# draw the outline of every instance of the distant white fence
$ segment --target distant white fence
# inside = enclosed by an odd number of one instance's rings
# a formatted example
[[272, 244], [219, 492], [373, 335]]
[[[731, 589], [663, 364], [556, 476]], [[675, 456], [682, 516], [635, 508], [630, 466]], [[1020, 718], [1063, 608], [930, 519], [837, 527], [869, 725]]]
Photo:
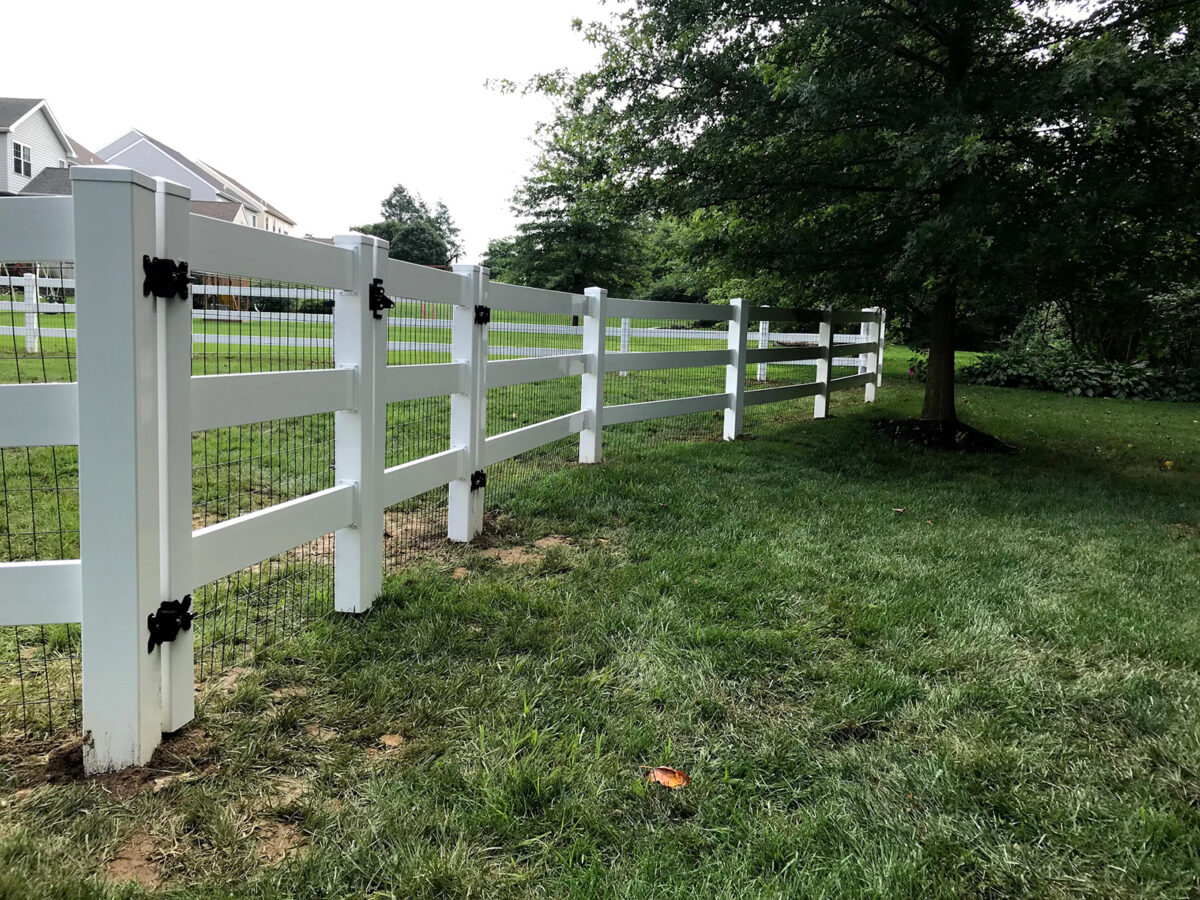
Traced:
[[[194, 321], [249, 325], [295, 324], [328, 328], [331, 338], [273, 336], [260, 333], [230, 334], [194, 331], [193, 342], [232, 346], [299, 346], [332, 349], [332, 313], [285, 313], [215, 307], [192, 309]], [[74, 301], [29, 301], [41, 290], [75, 293], [75, 280], [26, 275], [5, 285], [0, 280], [0, 291], [23, 292], [23, 301], [5, 304], [4, 311], [25, 314], [22, 326], [0, 326], [0, 336], [24, 336], [26, 352], [38, 352], [39, 336], [75, 340], [75, 328], [38, 318], [39, 314], [74, 315]], [[191, 295], [286, 300], [309, 299], [309, 295], [294, 288], [231, 287], [193, 284]], [[707, 328], [636, 328], [638, 339], [727, 342], [726, 331]], [[759, 350], [782, 345], [819, 345], [819, 332], [771, 331], [765, 319], [749, 339]], [[582, 336], [583, 326], [553, 325], [519, 322], [498, 322], [489, 324], [489, 332]], [[489, 347], [491, 356], [525, 357], [560, 354], [560, 348], [493, 345]], [[446, 342], [389, 341], [388, 350], [450, 352], [453, 344]], [[389, 328], [408, 326], [440, 327], [449, 332], [452, 323], [447, 319], [390, 316], [388, 322]], [[606, 338], [619, 338], [623, 351], [627, 353], [631, 334], [635, 334], [631, 317], [623, 317], [618, 326], [607, 325]], [[834, 334], [835, 351], [843, 345], [869, 341], [869, 322], [860, 323], [860, 334]], [[856, 357], [836, 356], [832, 365], [841, 367], [862, 366], [862, 354]], [[773, 364], [816, 367], [816, 359], [785, 359]], [[767, 363], [757, 365], [757, 381], [767, 381]], [[699, 306], [692, 315], [715, 307]]]
[[[579, 434], [579, 462], [601, 461], [604, 426], [697, 412], [724, 411], [724, 438], [739, 437], [745, 407], [811, 396], [823, 418], [832, 392], [862, 388], [869, 403], [881, 378], [883, 311], [824, 312], [817, 334], [771, 330], [796, 320], [793, 311], [745, 305], [711, 306], [612, 299], [599, 287], [578, 295], [494, 283], [480, 266], [460, 266], [448, 272], [391, 260], [384, 241], [355, 233], [338, 237], [332, 245], [264, 232], [189, 214], [187, 189], [116, 167], [76, 167], [71, 198], [0, 198], [0, 261], [74, 260], [76, 279], [45, 282], [85, 299], [79, 304], [41, 301], [37, 276], [13, 280], [6, 310], [25, 317], [0, 333], [24, 337], [26, 349], [55, 336], [77, 341], [77, 383], [0, 385], [0, 447], [79, 445], [80, 560], [0, 563], [0, 626], [82, 622], [83, 710], [87, 769], [98, 771], [147, 762], [164, 732], [175, 731], [194, 717], [193, 646], [189, 630], [170, 635], [175, 607], [196, 588], [335, 531], [334, 604], [338, 611], [367, 611], [382, 590], [384, 508], [448, 484], [448, 538], [468, 542], [482, 531], [487, 467], [557, 440]], [[335, 486], [201, 528], [192, 521], [192, 433], [208, 429], [328, 412], [335, 416]], [[247, 319], [264, 322], [327, 321], [334, 353], [332, 369], [193, 376], [191, 365], [194, 340], [272, 344], [287, 337], [194, 332], [193, 319]], [[194, 310], [187, 290], [145, 276], [142, 258], [190, 263], [192, 271], [235, 272], [247, 278], [310, 285], [335, 292], [332, 315]], [[384, 465], [386, 404], [441, 395], [450, 397], [450, 448], [401, 465]], [[559, 378], [580, 378], [579, 409], [491, 437], [486, 432], [487, 389]], [[605, 405], [603, 384], [610, 373], [723, 365], [726, 389], [710, 395]], [[388, 366], [387, 349], [413, 349], [414, 344], [388, 341], [387, 297], [449, 305], [448, 341], [415, 345], [447, 351], [450, 362]], [[638, 335], [714, 341], [714, 348], [629, 352], [630, 322], [652, 319], [725, 321], [722, 329], [638, 329]], [[489, 331], [580, 335], [582, 350], [489, 345]], [[748, 366], [763, 380], [768, 363], [814, 366], [812, 382], [747, 390]], [[581, 317], [579, 327], [490, 323], [493, 309]], [[191, 286], [191, 293], [231, 293], [230, 287]], [[838, 364], [858, 367], [855, 375], [831, 377]], [[751, 337], [749, 322], [765, 324]], [[52, 311], [62, 327], [44, 321]], [[612, 336], [621, 350], [605, 349]]]

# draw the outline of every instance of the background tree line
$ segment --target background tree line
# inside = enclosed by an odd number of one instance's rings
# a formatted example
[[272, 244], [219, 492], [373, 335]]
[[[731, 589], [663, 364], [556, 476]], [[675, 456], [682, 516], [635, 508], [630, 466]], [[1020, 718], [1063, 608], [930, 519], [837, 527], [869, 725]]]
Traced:
[[521, 222], [515, 236], [490, 244], [486, 261], [499, 279], [575, 292], [596, 283], [633, 296], [715, 303], [732, 296], [799, 307], [884, 305], [890, 310], [891, 334], [928, 351], [924, 419], [954, 422], [954, 349], [996, 347], [1001, 340], [1053, 345], [1091, 359], [1188, 367], [1200, 366], [1196, 284], [1200, 275], [1196, 243], [1200, 228], [1200, 58], [1196, 48], [1200, 3], [1174, 0], [1098, 0], [1085, 5], [1003, 0], [637, 0], [607, 21], [579, 27], [604, 52], [599, 66], [581, 75], [546, 74], [525, 87], [554, 97], [558, 112], [542, 133], [539, 158], [513, 200]]

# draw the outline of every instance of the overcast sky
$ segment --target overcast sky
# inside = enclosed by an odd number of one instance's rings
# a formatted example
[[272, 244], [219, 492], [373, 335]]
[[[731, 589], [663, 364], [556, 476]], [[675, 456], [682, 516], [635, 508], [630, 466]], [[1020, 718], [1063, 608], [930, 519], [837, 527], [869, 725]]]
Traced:
[[[523, 79], [538, 72], [564, 67], [579, 71], [592, 65], [599, 55], [570, 27], [572, 18], [595, 19], [607, 14], [599, 0], [470, 0], [316, 3], [210, 0], [204, 3], [68, 1], [54, 5], [51, 29], [34, 28], [5, 42], [1, 95], [46, 98], [64, 130], [94, 152], [134, 127], [192, 157], [208, 162], [250, 187], [299, 223], [299, 234], [329, 235], [378, 219], [379, 203], [397, 181], [432, 202], [443, 200], [462, 229], [469, 262], [478, 261], [489, 239], [510, 233], [514, 224], [508, 201], [532, 159], [534, 126], [552, 111], [544, 98], [501, 95], [483, 85], [488, 78]], [[32, 27], [39, 8], [29, 7]]]

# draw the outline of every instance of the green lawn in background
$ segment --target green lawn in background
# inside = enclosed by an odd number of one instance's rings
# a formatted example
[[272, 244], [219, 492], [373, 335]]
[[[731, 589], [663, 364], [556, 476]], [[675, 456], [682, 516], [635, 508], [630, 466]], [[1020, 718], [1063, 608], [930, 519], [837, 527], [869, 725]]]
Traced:
[[[627, 440], [602, 465], [551, 470], [495, 513], [481, 547], [446, 548], [392, 579], [370, 616], [326, 620], [298, 640], [267, 649], [253, 668], [208, 692], [186, 753], [164, 753], [160, 771], [187, 775], [130, 793], [107, 782], [33, 786], [35, 770], [0, 765], [0, 898], [133, 897], [155, 883], [155, 896], [303, 898], [519, 897], [724, 898], [771, 897], [1196, 897], [1200, 879], [1200, 406], [1088, 399], [967, 386], [959, 397], [963, 419], [1022, 448], [1015, 457], [949, 455], [897, 445], [874, 434], [873, 421], [916, 414], [921, 387], [906, 380], [907, 352], [892, 347], [879, 404], [865, 408], [857, 391], [836, 395], [831, 420], [811, 422], [811, 401], [754, 409], [745, 441], [642, 446]], [[689, 771], [694, 782], [677, 793], [644, 782], [642, 767], [660, 763]]]

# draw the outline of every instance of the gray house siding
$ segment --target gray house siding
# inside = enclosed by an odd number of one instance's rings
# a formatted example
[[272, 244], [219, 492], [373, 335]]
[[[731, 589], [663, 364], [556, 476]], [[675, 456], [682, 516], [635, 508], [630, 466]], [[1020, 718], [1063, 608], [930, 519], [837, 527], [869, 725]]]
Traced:
[[98, 152], [110, 164], [131, 168], [152, 176], [165, 178], [190, 188], [192, 200], [213, 201], [219, 199], [213, 187], [190, 170], [148, 141], [140, 138], [131, 142], [121, 139]]
[[[69, 148], [63, 146], [43, 109], [39, 109], [22, 122], [7, 135], [4, 163], [7, 179], [5, 190], [14, 193], [18, 192], [44, 168], [64, 165], [69, 158]], [[13, 172], [13, 145], [14, 141], [31, 148], [31, 176], [19, 175]]]

